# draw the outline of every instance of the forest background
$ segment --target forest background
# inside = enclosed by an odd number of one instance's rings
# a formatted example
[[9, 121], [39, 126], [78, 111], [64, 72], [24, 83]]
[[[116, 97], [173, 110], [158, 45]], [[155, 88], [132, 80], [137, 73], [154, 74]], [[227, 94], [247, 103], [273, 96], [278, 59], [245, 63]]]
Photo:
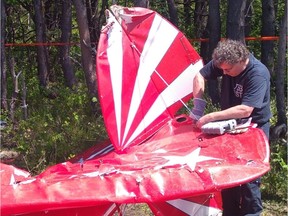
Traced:
[[[126, 1], [66, 0], [53, 1], [43, 0], [1, 0], [1, 149], [0, 156], [1, 162], [9, 163], [27, 170], [36, 175], [51, 165], [65, 161], [101, 141], [108, 138], [103, 121], [97, 91], [96, 63], [95, 58], [101, 28], [105, 22], [105, 10], [114, 4], [130, 7], [134, 6], [147, 7], [158, 12], [182, 31], [202, 57], [205, 63], [211, 59], [211, 54], [217, 43], [222, 38], [230, 38], [244, 41], [252, 53], [267, 66], [271, 74], [271, 107], [273, 114], [271, 121], [270, 141], [271, 151], [271, 171], [263, 177], [262, 190], [266, 205], [271, 209], [271, 215], [282, 215], [287, 212], [287, 182], [288, 178], [287, 153], [287, 0], [189, 0], [155, 0], [151, 1], [143, 0]], [[208, 83], [207, 99], [211, 102], [207, 112], [217, 109], [220, 97], [218, 88], [220, 80]], [[279, 203], [285, 203], [286, 208], [277, 207]]]

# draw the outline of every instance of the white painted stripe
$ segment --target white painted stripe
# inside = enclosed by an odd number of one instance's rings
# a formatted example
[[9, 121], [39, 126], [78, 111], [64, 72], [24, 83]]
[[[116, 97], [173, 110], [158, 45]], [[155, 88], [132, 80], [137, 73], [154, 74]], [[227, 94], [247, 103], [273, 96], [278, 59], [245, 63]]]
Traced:
[[154, 182], [157, 182], [158, 188], [159, 191], [156, 192], [158, 192], [164, 196], [165, 196], [165, 187], [166, 183], [165, 185], [166, 182], [163, 175], [159, 172], [153, 172], [155, 173], [151, 174], [151, 180], [152, 178]]
[[132, 197], [130, 198], [135, 197], [135, 198], [137, 197], [135, 193], [133, 192], [129, 192], [127, 189], [125, 183], [124, 185], [122, 181], [115, 181], [115, 197], [123, 197], [123, 199], [127, 198], [128, 197]]
[[121, 123], [121, 107], [122, 101], [121, 103], [122, 87], [122, 73], [123, 61], [122, 38], [122, 28], [121, 26], [115, 18], [114, 16], [110, 15], [111, 19], [111, 22], [115, 22], [114, 23], [111, 27], [110, 31], [108, 33], [108, 43], [107, 54], [109, 65], [110, 65], [111, 81], [113, 87], [112, 89], [114, 98], [114, 102], [116, 119], [116, 123], [118, 135], [118, 140], [120, 140], [120, 135], [121, 129], [120, 131]]
[[[123, 139], [124, 141], [130, 128], [136, 113], [138, 109], [144, 93], [150, 80], [151, 75], [155, 70], [155, 69], [171, 45], [178, 33], [178, 31], [170, 24], [164, 20], [157, 14], [156, 14], [149, 32], [149, 34], [142, 53], [141, 53], [139, 69], [138, 72], [132, 97], [129, 113], [124, 135]], [[152, 116], [155, 118], [156, 116]], [[151, 120], [148, 121], [151, 122]]]
[[18, 176], [22, 176], [26, 178], [31, 175], [29, 174], [31, 173], [25, 172], [27, 171], [23, 171], [19, 169], [14, 168], [16, 169], [14, 169], [14, 174]]
[[[102, 149], [99, 151], [93, 154], [88, 158], [85, 160], [89, 160], [97, 156], [100, 156], [109, 152], [113, 150], [114, 148], [112, 144], [109, 145], [103, 149]], [[81, 160], [77, 161], [80, 162], [80, 161]]]
[[188, 95], [192, 92], [193, 88], [193, 80], [195, 75], [203, 66], [203, 65], [202, 61], [199, 61], [193, 65], [192, 64], [183, 71], [166, 89], [162, 92], [161, 97], [166, 99], [165, 100], [166, 106], [168, 107], [178, 101], [182, 98]]
[[139, 135], [154, 119], [158, 116], [171, 105], [178, 101], [192, 92], [193, 84], [193, 79], [195, 75], [203, 66], [203, 65], [202, 61], [198, 61], [195, 65], [190, 65], [179, 76], [160, 94], [155, 102], [149, 110], [132, 135], [127, 143], [129, 143]]
[[97, 177], [101, 174], [100, 173], [99, 171], [93, 171], [95, 172], [91, 172], [82, 174], [84, 176], [93, 178], [91, 177]]
[[174, 207], [187, 214], [192, 216], [217, 216], [221, 211], [222, 210], [212, 207], [210, 207], [189, 201], [181, 199], [177, 199], [175, 200], [171, 200], [166, 202], [168, 203]]
[[16, 182], [14, 175], [15, 174], [11, 174], [10, 181], [9, 185], [14, 185]]
[[[129, 139], [127, 143], [128, 144], [134, 140], [142, 131], [154, 121], [156, 116], [158, 116], [167, 108], [164, 103], [162, 98], [161, 97], [157, 97], [159, 98], [154, 102], [152, 107], [151, 108], [141, 121], [136, 129]], [[124, 146], [127, 147], [127, 145]], [[161, 100], [158, 99], [160, 98]]]
[[115, 203], [113, 203], [104, 214], [103, 216], [110, 216], [112, 212], [113, 214], [114, 211], [117, 207]]

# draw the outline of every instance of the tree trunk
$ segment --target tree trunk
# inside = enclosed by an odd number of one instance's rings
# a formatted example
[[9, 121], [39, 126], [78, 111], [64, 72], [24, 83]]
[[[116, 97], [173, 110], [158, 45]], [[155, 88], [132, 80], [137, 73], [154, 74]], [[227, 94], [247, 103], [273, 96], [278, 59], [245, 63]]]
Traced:
[[211, 59], [213, 51], [216, 47], [221, 38], [221, 26], [220, 9], [219, 0], [209, 0], [209, 15], [208, 19], [209, 33], [209, 53], [210, 59]]
[[[209, 15], [208, 19], [209, 39], [209, 61], [211, 60], [213, 51], [216, 47], [221, 38], [221, 28], [220, 9], [219, 0], [209, 0]], [[218, 105], [220, 101], [220, 97], [219, 86], [218, 80], [209, 80], [208, 83], [208, 93], [211, 98], [213, 106], [217, 106]]]
[[195, 31], [195, 37], [197, 38], [201, 37], [201, 36], [205, 30], [205, 29], [207, 25], [207, 5], [208, 4], [207, 0], [196, 0], [195, 6], [194, 17], [194, 26], [196, 30]]
[[278, 58], [277, 62], [276, 79], [276, 95], [277, 117], [277, 125], [279, 125], [283, 124], [287, 125], [287, 119], [285, 109], [286, 108], [285, 101], [286, 103], [285, 96], [285, 83], [284, 85], [285, 77], [285, 70], [287, 62], [287, 46], [286, 48], [287, 42], [287, 0], [285, 3], [285, 10], [283, 18], [281, 22], [280, 29], [280, 36], [278, 48]]
[[[38, 73], [40, 85], [41, 87], [45, 87], [47, 86], [49, 70], [48, 61], [48, 54], [47, 47], [42, 45], [38, 45], [37, 48], [37, 55]], [[44, 14], [43, 9], [42, 0], [35, 0], [33, 1], [35, 13], [35, 18], [36, 38], [36, 42], [39, 43], [46, 43], [46, 27], [44, 19]]]
[[17, 100], [19, 92], [19, 77], [21, 73], [20, 71], [17, 75], [15, 69], [15, 59], [13, 55], [12, 56], [9, 48], [8, 53], [8, 65], [12, 78], [13, 84], [12, 97], [10, 103], [10, 109], [9, 111], [10, 119], [13, 124], [13, 129], [15, 129], [16, 124], [15, 113]]
[[226, 31], [227, 31], [226, 36], [228, 38], [235, 40], [241, 41], [245, 44], [245, 12], [247, 0], [228, 0], [228, 9]]
[[24, 75], [21, 76], [22, 90], [22, 107], [21, 105], [23, 112], [23, 119], [26, 120], [28, 119], [28, 104], [26, 103], [27, 99], [27, 90], [26, 83]]
[[[208, 12], [208, 8], [204, 2], [200, 0], [198, 0], [195, 2], [194, 21], [194, 25], [196, 30], [195, 37], [198, 38], [208, 38], [210, 37], [210, 33], [209, 24], [207, 17]], [[209, 43], [205, 42], [201, 42], [200, 47], [200, 56], [202, 57], [204, 64], [208, 63], [211, 59], [211, 56], [209, 56]]]
[[61, 31], [61, 42], [66, 44], [67, 45], [61, 46], [60, 47], [60, 61], [64, 75], [65, 81], [67, 86], [72, 89], [75, 84], [76, 84], [76, 80], [73, 68], [72, 62], [69, 55], [70, 53], [70, 45], [68, 45], [69, 41], [70, 43], [72, 19], [71, 14], [71, 1], [69, 0], [63, 0], [62, 2], [62, 6], [61, 25], [60, 23]]
[[[275, 36], [275, 18], [274, 1], [272, 0], [262, 0], [262, 24], [261, 35], [262, 37], [269, 36]], [[261, 41], [261, 62], [266, 65], [270, 72], [272, 74], [274, 70], [274, 41], [270, 40], [266, 41]]]
[[178, 19], [177, 10], [174, 0], [167, 0], [168, 7], [170, 19], [170, 21], [174, 26], [178, 27]]
[[245, 19], [244, 24], [245, 28], [244, 26], [244, 33], [245, 37], [250, 36], [251, 30], [251, 22], [253, 14], [253, 0], [247, 0], [246, 4], [246, 8], [244, 14], [244, 19]]
[[86, 5], [87, 17], [89, 29], [90, 34], [91, 46], [95, 51], [96, 49], [96, 43], [99, 39], [101, 28], [103, 24], [102, 22], [99, 22], [98, 17], [98, 1], [84, 0], [86, 1]]
[[88, 92], [89, 96], [91, 100], [91, 104], [93, 112], [96, 113], [98, 108], [96, 105], [97, 89], [96, 79], [96, 75], [95, 58], [93, 58], [93, 49], [92, 51], [90, 36], [86, 10], [85, 6], [82, 0], [73, 0], [73, 3], [75, 7], [76, 11], [76, 17], [78, 25], [80, 37], [81, 54], [82, 64], [84, 70]]
[[185, 23], [184, 27], [185, 29], [189, 29], [189, 28], [191, 25], [192, 24], [191, 19], [191, 13], [192, 15], [191, 8], [191, 0], [186, 0], [183, 2], [184, 18], [184, 23]]
[[134, 5], [135, 7], [139, 7], [148, 8], [149, 6], [149, 0], [134, 0]]
[[1, 42], [1, 109], [6, 110], [8, 110], [7, 97], [7, 74], [6, 65], [5, 46], [5, 34], [6, 14], [4, 1], [1, 1], [1, 36], [0, 34]]

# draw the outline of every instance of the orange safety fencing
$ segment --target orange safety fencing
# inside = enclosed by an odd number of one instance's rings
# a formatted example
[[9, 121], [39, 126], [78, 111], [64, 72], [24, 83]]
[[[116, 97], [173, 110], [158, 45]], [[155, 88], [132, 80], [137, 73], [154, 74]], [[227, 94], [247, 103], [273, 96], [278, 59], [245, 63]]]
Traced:
[[[279, 38], [279, 36], [266, 36], [264, 37], [245, 37], [245, 40], [260, 41], [278, 40]], [[207, 38], [200, 38], [196, 39], [190, 39], [190, 42], [207, 42], [210, 40]], [[226, 38], [221, 38], [221, 40], [223, 40]]]
[[5, 43], [5, 47], [22, 46], [71, 46], [78, 45], [81, 43], [79, 42], [72, 42], [68, 43], [54, 42], [49, 42], [47, 43]]
[[[24, 46], [71, 46], [78, 45], [81, 43], [79, 42], [62, 43], [60, 42], [49, 42], [47, 43], [5, 43], [5, 47], [9, 47]], [[278, 40], [279, 38], [279, 36], [267, 36], [265, 37], [246, 37], [245, 40], [260, 41]], [[196, 39], [189, 39], [190, 42], [207, 42], [210, 40], [207, 38], [200, 38]], [[221, 38], [222, 41], [225, 38]], [[94, 41], [93, 43], [95, 43]]]

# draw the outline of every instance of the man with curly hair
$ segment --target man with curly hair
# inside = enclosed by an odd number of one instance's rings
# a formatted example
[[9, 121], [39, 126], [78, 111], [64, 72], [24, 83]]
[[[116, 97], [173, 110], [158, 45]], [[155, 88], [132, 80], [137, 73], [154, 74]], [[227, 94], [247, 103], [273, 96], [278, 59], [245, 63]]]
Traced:
[[[270, 125], [269, 120], [271, 116], [270, 105], [270, 74], [266, 66], [259, 61], [249, 52], [247, 48], [242, 42], [228, 39], [219, 42], [212, 55], [212, 60], [203, 67], [195, 77], [193, 83], [194, 107], [190, 116], [196, 120], [197, 127], [201, 128], [204, 124], [215, 121], [230, 119], [243, 119], [252, 117], [252, 123], [257, 123], [258, 127], [262, 129], [268, 138]], [[261, 200], [260, 185], [260, 178], [249, 183], [239, 186], [223, 190], [222, 192], [223, 210], [223, 216], [254, 215], [260, 215], [263, 209]], [[222, 77], [221, 90], [221, 111], [212, 112], [203, 116], [203, 114], [206, 102], [202, 98], [205, 86], [205, 80], [214, 79], [218, 77]]]

